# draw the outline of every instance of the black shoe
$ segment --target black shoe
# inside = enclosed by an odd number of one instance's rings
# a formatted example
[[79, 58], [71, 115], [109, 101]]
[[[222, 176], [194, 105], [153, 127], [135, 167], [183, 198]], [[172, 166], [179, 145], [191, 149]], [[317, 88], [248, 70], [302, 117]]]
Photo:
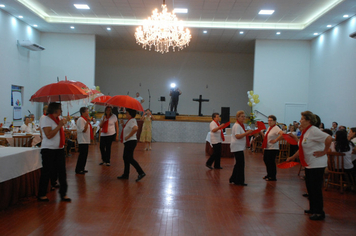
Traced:
[[264, 176], [263, 179], [268, 179], [269, 177], [268, 176]]
[[305, 197], [309, 197], [309, 195], [310, 194], [306, 193], [301, 196]]
[[314, 214], [308, 218], [311, 220], [324, 220], [325, 218], [325, 214]]
[[224, 169], [221, 167], [214, 167], [214, 169]]
[[49, 202], [49, 199], [46, 197], [37, 197], [37, 200], [40, 202]]
[[312, 214], [314, 213], [310, 210], [304, 210], [304, 213], [307, 214]]
[[104, 162], [100, 163], [98, 164], [100, 165], [106, 165], [106, 163]]
[[206, 168], [207, 167], [212, 170], [213, 168], [213, 167], [206, 164]]
[[245, 183], [236, 183], [235, 185], [243, 186], [247, 186], [247, 184]]
[[66, 196], [65, 197], [61, 197], [61, 201], [66, 202], [71, 202], [71, 199]]
[[139, 173], [137, 180], [136, 178], [136, 182], [140, 180], [147, 175], [144, 173], [140, 174]]
[[229, 180], [230, 185], [231, 184], [235, 184], [234, 183], [232, 180]]
[[269, 177], [264, 180], [269, 181], [277, 181], [277, 179], [275, 178], [271, 178]]
[[88, 170], [85, 170], [82, 172], [87, 173], [88, 173]]
[[118, 176], [117, 179], [129, 179], [129, 177], [124, 175], [120, 175], [122, 176]]
[[78, 171], [80, 172], [76, 172], [76, 174], [79, 174], [84, 175], [86, 173], [83, 171]]

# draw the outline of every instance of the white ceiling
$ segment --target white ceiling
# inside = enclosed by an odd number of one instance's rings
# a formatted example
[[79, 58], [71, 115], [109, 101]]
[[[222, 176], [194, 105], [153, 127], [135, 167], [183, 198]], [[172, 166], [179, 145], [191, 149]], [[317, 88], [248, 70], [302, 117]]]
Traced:
[[[356, 14], [356, 0], [351, 0], [208, 0], [165, 0], [169, 12], [176, 8], [188, 8], [188, 14], [176, 14], [191, 31], [192, 39], [189, 47], [183, 50], [192, 51], [197, 51], [243, 53], [254, 53], [254, 39], [310, 40], [316, 37], [314, 33], [322, 33], [330, 29], [327, 25], [332, 25], [333, 27]], [[38, 25], [37, 29], [42, 32], [93, 34], [97, 36], [96, 40], [98, 49], [116, 49], [143, 50], [135, 42], [134, 34], [137, 26], [151, 14], [156, 7], [160, 12], [162, 0], [0, 0], [0, 4], [4, 4], [6, 8], [0, 8], [16, 17], [20, 15], [25, 16], [21, 20], [30, 25]], [[276, 11], [270, 16], [257, 15], [261, 9], [272, 9]], [[78, 10], [72, 4], [86, 4], [90, 6], [90, 10]], [[106, 27], [111, 27], [112, 31], [107, 31]], [[70, 26], [75, 26], [75, 29], [70, 29]], [[350, 16], [344, 19], [345, 14]], [[239, 34], [242, 30], [245, 34]], [[280, 36], [275, 34], [281, 32]], [[206, 30], [207, 34], [202, 33]]]

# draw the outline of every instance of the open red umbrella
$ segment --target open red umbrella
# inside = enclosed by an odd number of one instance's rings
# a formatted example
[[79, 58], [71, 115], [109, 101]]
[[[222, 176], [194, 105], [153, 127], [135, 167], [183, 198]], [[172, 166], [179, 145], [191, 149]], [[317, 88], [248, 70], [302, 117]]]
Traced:
[[57, 83], [64, 84], [71, 84], [76, 86], [82, 89], [83, 91], [84, 89], [84, 92], [89, 94], [89, 95], [91, 94], [91, 90], [88, 87], [88, 86], [83, 83], [79, 81], [69, 80], [65, 79], [67, 80], [60, 81]]
[[53, 83], [44, 86], [38, 90], [35, 94], [31, 96], [30, 101], [35, 102], [47, 102], [66, 101], [77, 100], [85, 98], [86, 98], [90, 95], [87, 94], [80, 88], [75, 85], [71, 84], [63, 83]]
[[106, 104], [115, 106], [127, 108], [139, 111], [144, 111], [144, 110], [140, 102], [134, 98], [131, 97], [126, 95], [117, 95], [115, 96], [114, 96], [106, 102]]
[[103, 96], [101, 96], [96, 98], [91, 101], [91, 103], [98, 105], [100, 105], [105, 106], [108, 100], [112, 98], [111, 96], [105, 95]]

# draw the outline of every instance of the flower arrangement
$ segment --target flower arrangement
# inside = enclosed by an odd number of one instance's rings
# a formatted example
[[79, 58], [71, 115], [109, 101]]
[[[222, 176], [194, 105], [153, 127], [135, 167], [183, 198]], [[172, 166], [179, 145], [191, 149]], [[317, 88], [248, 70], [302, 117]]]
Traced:
[[255, 124], [257, 120], [255, 114], [253, 110], [253, 106], [254, 106], [260, 102], [258, 94], [254, 94], [255, 93], [252, 90], [247, 92], [247, 93], [249, 101], [248, 102], [248, 106], [252, 107], [251, 108], [251, 112], [249, 118], [247, 122], [248, 125]]

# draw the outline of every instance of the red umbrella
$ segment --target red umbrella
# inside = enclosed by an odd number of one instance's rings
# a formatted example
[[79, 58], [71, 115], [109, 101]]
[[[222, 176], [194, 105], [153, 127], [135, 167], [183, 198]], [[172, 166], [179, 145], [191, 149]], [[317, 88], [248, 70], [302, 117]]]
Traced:
[[106, 104], [115, 106], [119, 107], [123, 107], [139, 111], [144, 111], [144, 110], [140, 102], [134, 98], [131, 97], [126, 95], [118, 95], [114, 96], [106, 102]]
[[77, 100], [82, 99], [88, 97], [88, 94], [87, 94], [80, 88], [72, 84], [62, 83], [53, 83], [44, 86], [38, 90], [35, 94], [31, 96], [30, 101], [35, 102], [47, 102], [66, 101]]
[[86, 85], [83, 83], [79, 81], [69, 80], [63, 80], [65, 81], [60, 81], [57, 83], [64, 84], [71, 84], [76, 86], [82, 89], [83, 90], [85, 91], [83, 92], [90, 94], [90, 90], [87, 85]]
[[108, 100], [112, 98], [111, 96], [105, 95], [103, 96], [101, 96], [96, 98], [91, 101], [91, 103], [98, 105], [100, 105], [105, 106]]

